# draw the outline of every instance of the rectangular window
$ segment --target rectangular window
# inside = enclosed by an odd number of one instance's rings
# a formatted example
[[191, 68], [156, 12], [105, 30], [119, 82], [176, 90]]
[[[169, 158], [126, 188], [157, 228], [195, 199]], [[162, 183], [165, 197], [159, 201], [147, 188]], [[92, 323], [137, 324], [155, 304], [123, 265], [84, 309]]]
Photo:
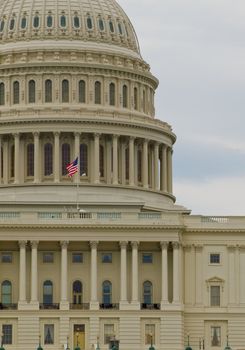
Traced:
[[51, 252], [46, 252], [44, 253], [43, 254], [43, 263], [53, 263], [54, 261], [54, 254]]
[[155, 324], [146, 324], [145, 327], [145, 345], [154, 344], [155, 344]]
[[211, 346], [214, 347], [221, 347], [221, 327], [213, 326], [211, 328]]
[[44, 344], [54, 344], [54, 324], [45, 324], [44, 327]]
[[211, 306], [220, 306], [220, 286], [212, 286], [210, 287], [211, 295]]
[[210, 264], [220, 264], [220, 254], [216, 253], [211, 253], [210, 256]]
[[152, 263], [153, 261], [153, 257], [152, 253], [143, 253], [142, 256], [142, 263], [147, 263], [145, 264], [149, 263]]
[[102, 263], [112, 263], [112, 253], [102, 253]]
[[112, 340], [115, 335], [114, 330], [114, 324], [104, 324], [104, 344], [109, 344], [110, 340]]
[[3, 336], [2, 341], [3, 345], [6, 344], [10, 344], [11, 346], [12, 342], [12, 325], [8, 324], [3, 324], [2, 327], [2, 334]]
[[1, 255], [1, 262], [4, 263], [12, 263], [12, 253], [7, 252], [3, 252]]
[[81, 253], [72, 253], [72, 262], [75, 263], [83, 263], [83, 254]]

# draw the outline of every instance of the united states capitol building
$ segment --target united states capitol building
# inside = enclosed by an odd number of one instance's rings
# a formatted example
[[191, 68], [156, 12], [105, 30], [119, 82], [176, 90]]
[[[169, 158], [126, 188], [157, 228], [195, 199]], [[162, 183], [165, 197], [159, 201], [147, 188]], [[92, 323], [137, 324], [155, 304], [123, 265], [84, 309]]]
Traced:
[[[115, 0], [0, 0], [0, 257], [0, 333], [4, 350], [34, 350], [39, 346], [45, 350], [62, 350], [78, 348], [82, 350], [98, 349], [105, 350], [114, 342], [122, 350], [146, 350], [152, 345], [158, 350], [183, 350], [187, 344], [187, 337], [193, 349], [223, 350], [228, 342], [233, 350], [245, 350], [245, 219], [241, 217], [216, 217], [194, 216], [185, 208], [176, 204], [172, 188], [172, 153], [176, 137], [170, 125], [155, 117], [154, 96], [158, 83], [140, 53], [137, 37], [130, 20]], [[80, 159], [78, 173], [69, 179], [66, 166], [76, 158]]]

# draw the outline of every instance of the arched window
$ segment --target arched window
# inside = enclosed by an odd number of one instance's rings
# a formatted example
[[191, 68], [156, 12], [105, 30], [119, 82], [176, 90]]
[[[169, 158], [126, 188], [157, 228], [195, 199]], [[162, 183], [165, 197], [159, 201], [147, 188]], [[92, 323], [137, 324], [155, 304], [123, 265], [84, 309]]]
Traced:
[[134, 91], [134, 109], [137, 110], [138, 110], [138, 90], [135, 86]]
[[52, 81], [49, 79], [45, 81], [45, 102], [47, 103], [52, 102]]
[[34, 28], [38, 28], [39, 26], [39, 16], [35, 16], [33, 20], [33, 26]]
[[74, 24], [75, 29], [76, 28], [80, 28], [80, 20], [78, 16], [75, 16], [73, 20]]
[[86, 84], [84, 80], [80, 80], [79, 83], [79, 103], [85, 103], [86, 101]]
[[5, 21], [3, 20], [1, 20], [0, 27], [0, 32], [3, 32], [4, 27], [5, 23]]
[[138, 182], [142, 182], [142, 151], [140, 150], [138, 150], [137, 155], [137, 166], [138, 178]]
[[62, 174], [63, 176], [67, 175], [67, 170], [66, 168], [67, 166], [70, 162], [70, 145], [66, 143], [65, 143], [63, 144], [62, 145]]
[[152, 283], [149, 281], [145, 281], [143, 284], [143, 303], [148, 304], [152, 304]]
[[62, 81], [62, 102], [67, 103], [69, 102], [69, 81], [65, 79], [65, 80]]
[[20, 93], [19, 82], [17, 81], [16, 80], [13, 84], [13, 103], [15, 104], [19, 104], [20, 97]]
[[88, 176], [88, 148], [86, 144], [81, 144], [80, 147], [80, 176]]
[[128, 106], [128, 89], [127, 85], [123, 85], [123, 108], [127, 108]]
[[77, 280], [73, 282], [73, 304], [82, 304], [83, 298], [83, 287], [81, 281]]
[[53, 304], [53, 285], [52, 281], [48, 280], [46, 280], [43, 284], [43, 304]]
[[29, 86], [28, 85], [29, 90], [28, 95], [29, 99], [29, 103], [35, 103], [36, 86], [36, 85], [34, 80], [30, 80], [28, 84]]
[[53, 26], [53, 18], [50, 14], [48, 17], [47, 15], [47, 27], [50, 28]]
[[31, 143], [27, 145], [27, 176], [34, 176], [34, 145], [35, 144]]
[[1, 289], [1, 300], [2, 304], [11, 304], [12, 302], [12, 285], [10, 281], [6, 280], [2, 282]]
[[46, 176], [48, 176], [52, 175], [53, 171], [53, 147], [51, 143], [46, 143], [44, 146], [44, 175]]
[[104, 31], [105, 27], [104, 26], [104, 21], [100, 18], [98, 22], [99, 23], [99, 27], [100, 31]]
[[103, 282], [102, 287], [102, 294], [103, 304], [111, 304], [112, 302], [112, 285], [110, 281], [107, 280]]
[[0, 175], [2, 179], [3, 177], [3, 163], [4, 165], [3, 160], [3, 147], [1, 147], [1, 174]]
[[112, 21], [109, 21], [109, 26], [111, 33], [114, 33], [114, 26]]
[[13, 17], [10, 21], [10, 24], [9, 29], [12, 30], [14, 29], [15, 24], [15, 20]]
[[27, 20], [26, 17], [23, 17], [21, 20], [21, 29], [25, 29], [27, 24]]
[[5, 103], [5, 86], [3, 82], [1, 83], [0, 84], [0, 105], [4, 105]]
[[109, 101], [111, 106], [115, 106], [115, 85], [114, 83], [110, 83], [109, 88]]
[[125, 177], [126, 175], [126, 180], [129, 180], [129, 147], [127, 147], [125, 151], [125, 168], [126, 172]]
[[95, 84], [95, 104], [101, 104], [101, 83], [98, 81], [96, 81]]
[[10, 151], [10, 177], [12, 177], [12, 179], [15, 175], [15, 147], [16, 146], [12, 145]]
[[93, 18], [89, 17], [87, 19], [87, 27], [90, 31], [93, 27], [93, 24], [92, 19]]
[[62, 15], [60, 18], [60, 26], [62, 27], [66, 27], [66, 16]]
[[100, 144], [99, 151], [99, 165], [100, 177], [104, 177], [104, 147], [101, 145]]
[[123, 35], [123, 32], [121, 23], [118, 23], [118, 28], [120, 36], [121, 35]]

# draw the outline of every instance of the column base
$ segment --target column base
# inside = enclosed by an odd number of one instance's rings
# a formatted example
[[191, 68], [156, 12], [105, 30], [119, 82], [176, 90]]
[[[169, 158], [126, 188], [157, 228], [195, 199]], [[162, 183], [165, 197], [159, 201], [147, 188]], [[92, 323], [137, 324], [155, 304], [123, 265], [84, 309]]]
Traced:
[[95, 301], [91, 301], [90, 304], [90, 310], [99, 310], [99, 302]]
[[29, 306], [30, 309], [33, 310], [39, 310], [39, 302], [37, 301], [30, 301]]
[[165, 310], [163, 309], [169, 308], [170, 303], [167, 301], [162, 301], [161, 304], [161, 310]]
[[135, 301], [132, 301], [132, 302], [128, 304], [128, 308], [126, 309], [131, 310], [140, 310], [140, 303]]
[[60, 304], [60, 310], [69, 310], [70, 306], [69, 308], [69, 302], [67, 301], [61, 301]]
[[19, 301], [18, 304], [18, 310], [24, 310], [28, 309], [28, 306], [27, 301]]
[[120, 310], [128, 310], [129, 308], [129, 302], [127, 301], [120, 301], [119, 308], [120, 306]]

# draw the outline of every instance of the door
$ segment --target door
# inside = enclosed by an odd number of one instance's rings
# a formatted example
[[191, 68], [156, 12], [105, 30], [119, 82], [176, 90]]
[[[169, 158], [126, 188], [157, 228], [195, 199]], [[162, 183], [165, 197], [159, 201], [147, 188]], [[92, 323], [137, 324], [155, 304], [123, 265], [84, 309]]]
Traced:
[[85, 350], [85, 325], [83, 324], [75, 324], [73, 330], [73, 342], [74, 348], [78, 346], [79, 346], [81, 350]]

